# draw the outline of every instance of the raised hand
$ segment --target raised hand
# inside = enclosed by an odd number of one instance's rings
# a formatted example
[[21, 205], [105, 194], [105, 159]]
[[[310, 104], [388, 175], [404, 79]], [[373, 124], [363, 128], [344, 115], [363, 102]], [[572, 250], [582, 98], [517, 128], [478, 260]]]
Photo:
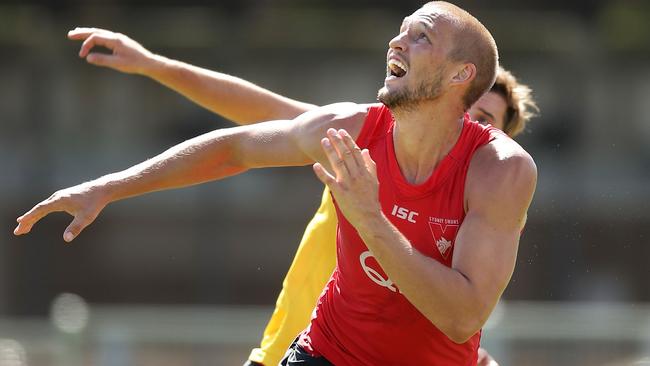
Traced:
[[314, 170], [319, 179], [329, 187], [339, 207], [346, 218], [355, 226], [361, 222], [364, 218], [368, 218], [381, 212], [381, 208], [378, 198], [378, 183], [375, 163], [371, 158], [368, 149], [361, 150], [349, 134], [344, 130], [328, 129], [327, 137], [322, 139], [321, 143], [330, 164], [332, 172], [328, 171], [324, 166], [319, 163], [314, 164]]
[[[83, 41], [79, 54], [80, 58], [85, 58], [87, 62], [95, 65], [107, 67], [126, 73], [145, 74], [148, 67], [151, 65], [154, 55], [149, 51], [137, 42], [125, 35], [107, 30], [96, 28], [76, 28], [68, 32], [68, 39], [74, 40]], [[95, 46], [102, 46], [112, 51], [112, 54], [108, 54], [95, 52], [91, 52]]]
[[17, 219], [18, 224], [14, 231], [15, 236], [29, 233], [32, 227], [42, 218], [53, 212], [65, 211], [74, 217], [73, 221], [69, 225], [64, 232], [63, 238], [67, 242], [69, 242], [79, 235], [82, 230], [95, 220], [95, 219], [101, 211], [108, 203], [107, 195], [95, 186], [89, 183], [85, 183], [55, 192], [47, 199], [39, 203], [26, 213]]

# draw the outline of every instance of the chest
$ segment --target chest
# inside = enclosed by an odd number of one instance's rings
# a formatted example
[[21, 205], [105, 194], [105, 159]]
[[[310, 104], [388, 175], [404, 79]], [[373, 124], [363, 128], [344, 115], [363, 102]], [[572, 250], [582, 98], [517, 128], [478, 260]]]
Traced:
[[411, 185], [402, 176], [394, 154], [390, 148], [390, 144], [385, 141], [380, 140], [368, 146], [370, 153], [377, 166], [377, 172], [379, 184], [379, 199], [384, 214], [391, 222], [411, 243], [419, 251], [450, 266], [456, 236], [465, 214], [464, 205], [465, 170], [463, 166], [455, 161], [449, 159], [442, 161], [427, 181], [420, 185]]

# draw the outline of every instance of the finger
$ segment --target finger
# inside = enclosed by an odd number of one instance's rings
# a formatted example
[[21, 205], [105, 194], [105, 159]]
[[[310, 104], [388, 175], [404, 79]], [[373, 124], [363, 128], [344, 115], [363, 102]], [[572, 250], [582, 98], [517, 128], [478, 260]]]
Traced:
[[371, 157], [368, 149], [364, 149], [360, 152], [367, 170], [374, 176], [376, 177], [377, 175], [376, 168], [376, 164], [372, 158]]
[[346, 130], [340, 129], [338, 132], [342, 142], [345, 147], [345, 151], [343, 155], [345, 157], [346, 163], [351, 174], [358, 174], [358, 172], [364, 168], [365, 164], [363, 158], [361, 154], [361, 150]]
[[20, 235], [28, 233], [35, 224], [48, 214], [59, 210], [55, 208], [55, 202], [48, 202], [47, 200], [40, 203], [35, 206], [29, 211], [17, 219], [18, 224], [14, 231], [14, 235]]
[[91, 217], [85, 214], [77, 214], [74, 218], [70, 225], [66, 228], [64, 232], [63, 237], [66, 242], [70, 242], [80, 234], [83, 230], [87, 226], [94, 221], [94, 217]]
[[94, 32], [83, 32], [76, 30], [70, 30], [67, 35], [68, 39], [73, 40], [84, 40], [90, 36]]
[[97, 33], [94, 33], [87, 38], [83, 43], [80, 50], [79, 55], [81, 57], [86, 57], [91, 49], [96, 46], [102, 46], [107, 48], [112, 51], [116, 46], [117, 40], [114, 35], [105, 35]]
[[345, 180], [349, 175], [345, 162], [334, 147], [328, 131], [328, 137], [322, 139], [321, 144], [333, 172], [337, 180]]
[[89, 54], [86, 58], [86, 61], [91, 64], [99, 66], [109, 66], [114, 64], [115, 62], [116, 56], [110, 54], [106, 54], [94, 52]]
[[347, 148], [337, 130], [333, 129], [329, 129], [327, 132], [328, 137], [331, 144], [336, 152], [339, 160], [337, 161], [338, 165], [343, 166], [341, 174], [345, 174], [340, 178], [346, 179], [351, 175], [356, 176], [357, 172], [357, 169], [354, 162], [351, 158], [351, 154]]
[[319, 163], [315, 163], [313, 166], [313, 169], [320, 181], [326, 185], [332, 190], [332, 186], [336, 184], [336, 178], [332, 175]]
[[343, 141], [342, 137], [339, 135], [339, 131], [332, 129], [328, 129], [327, 134], [330, 141], [332, 145], [336, 151], [338, 155], [343, 161], [346, 167], [347, 168], [354, 169], [354, 166], [347, 166], [352, 162], [348, 153], [348, 149]]
[[111, 31], [99, 28], [82, 27], [78, 27], [74, 29], [69, 31], [67, 35], [69, 39], [74, 40], [83, 40], [95, 33], [112, 33]]

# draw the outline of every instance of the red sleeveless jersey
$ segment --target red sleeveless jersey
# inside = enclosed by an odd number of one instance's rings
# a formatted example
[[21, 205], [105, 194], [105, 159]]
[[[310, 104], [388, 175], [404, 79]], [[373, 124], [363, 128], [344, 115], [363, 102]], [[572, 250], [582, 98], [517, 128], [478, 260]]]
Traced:
[[[299, 345], [314, 355], [322, 355], [337, 366], [424, 365], [467, 366], [476, 364], [480, 337], [480, 331], [463, 344], [454, 343], [438, 329], [401, 294], [397, 285], [390, 280], [352, 226], [336, 207], [339, 223], [337, 233], [337, 265], [317, 304], [309, 326], [300, 336]], [[377, 166], [379, 185], [379, 197], [384, 214], [417, 250], [447, 266], [451, 266], [456, 234], [464, 218], [464, 192], [466, 175], [471, 157], [477, 148], [487, 143], [499, 133], [503, 135], [499, 130], [470, 121], [466, 114], [460, 137], [450, 152], [438, 165], [427, 181], [419, 185], [410, 184], [402, 175], [395, 156], [392, 136], [394, 121], [388, 108], [381, 104], [370, 108], [357, 141], [359, 147], [368, 149]]]

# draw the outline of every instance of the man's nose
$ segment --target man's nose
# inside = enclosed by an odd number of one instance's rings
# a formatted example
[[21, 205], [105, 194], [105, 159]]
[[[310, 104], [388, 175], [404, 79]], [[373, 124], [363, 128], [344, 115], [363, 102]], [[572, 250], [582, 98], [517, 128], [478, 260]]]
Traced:
[[402, 32], [389, 41], [389, 47], [392, 49], [402, 51], [406, 50], [406, 43], [405, 39], [407, 35], [407, 32]]

